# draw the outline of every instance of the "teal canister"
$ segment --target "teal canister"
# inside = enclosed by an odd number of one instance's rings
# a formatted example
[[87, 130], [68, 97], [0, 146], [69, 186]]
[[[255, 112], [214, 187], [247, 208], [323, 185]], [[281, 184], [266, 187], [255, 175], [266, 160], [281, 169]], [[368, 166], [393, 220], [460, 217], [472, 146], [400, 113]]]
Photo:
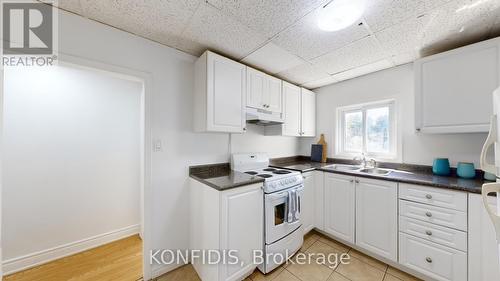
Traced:
[[462, 178], [470, 179], [475, 177], [476, 175], [476, 173], [475, 168], [473, 163], [463, 162], [459, 162], [457, 166], [457, 175]]
[[433, 163], [433, 168], [432, 166], [433, 173], [437, 175], [446, 176], [450, 175], [450, 164], [448, 159], [446, 158], [436, 158]]

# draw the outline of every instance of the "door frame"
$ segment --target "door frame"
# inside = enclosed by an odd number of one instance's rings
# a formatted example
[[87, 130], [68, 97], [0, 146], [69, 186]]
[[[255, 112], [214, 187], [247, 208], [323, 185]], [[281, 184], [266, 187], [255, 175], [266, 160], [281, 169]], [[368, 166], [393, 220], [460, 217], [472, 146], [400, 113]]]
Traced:
[[[149, 262], [149, 254], [152, 247], [152, 178], [152, 136], [151, 123], [152, 109], [151, 104], [153, 89], [153, 81], [152, 74], [147, 72], [101, 62], [88, 58], [81, 57], [59, 52], [58, 55], [58, 64], [67, 66], [114, 74], [122, 78], [129, 80], [134, 80], [143, 83], [143, 90], [141, 94], [141, 117], [142, 121], [141, 132], [142, 137], [141, 154], [141, 191], [143, 195], [140, 201], [142, 210], [141, 226], [143, 245], [143, 279], [148, 280], [152, 279], [152, 266]], [[3, 103], [4, 99], [4, 68], [0, 69], [0, 133], [0, 155], [2, 155], [3, 133], [3, 126], [4, 118], [3, 111], [4, 107]], [[0, 231], [1, 229], [1, 213], [2, 175], [2, 157], [0, 157]], [[2, 240], [0, 235], [0, 261], [2, 260]], [[0, 262], [0, 279], [2, 278], [2, 267]]]

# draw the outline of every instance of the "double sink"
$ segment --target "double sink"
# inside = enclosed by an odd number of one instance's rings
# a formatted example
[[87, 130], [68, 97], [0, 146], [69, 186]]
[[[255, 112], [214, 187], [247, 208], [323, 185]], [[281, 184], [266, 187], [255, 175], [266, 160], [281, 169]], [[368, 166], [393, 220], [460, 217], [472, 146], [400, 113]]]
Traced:
[[391, 173], [392, 171], [387, 169], [379, 168], [367, 168], [360, 165], [337, 164], [336, 164], [335, 164], [323, 167], [324, 169], [328, 169], [336, 171], [344, 171], [357, 172], [361, 173], [374, 175], [385, 176]]

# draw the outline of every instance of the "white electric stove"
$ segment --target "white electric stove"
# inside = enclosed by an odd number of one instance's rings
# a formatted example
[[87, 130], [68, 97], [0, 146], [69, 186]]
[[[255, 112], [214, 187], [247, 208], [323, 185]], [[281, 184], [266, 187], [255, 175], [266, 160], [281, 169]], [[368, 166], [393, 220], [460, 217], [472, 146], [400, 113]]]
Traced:
[[231, 158], [231, 168], [236, 171], [242, 172], [252, 176], [264, 178], [264, 209], [265, 217], [264, 234], [265, 240], [263, 244], [264, 257], [270, 257], [257, 268], [264, 273], [269, 273], [283, 263], [290, 257], [299, 250], [303, 243], [302, 226], [300, 219], [303, 193], [303, 177], [300, 172], [269, 167], [269, 159], [267, 155], [263, 153], [251, 153], [247, 154], [233, 154]]

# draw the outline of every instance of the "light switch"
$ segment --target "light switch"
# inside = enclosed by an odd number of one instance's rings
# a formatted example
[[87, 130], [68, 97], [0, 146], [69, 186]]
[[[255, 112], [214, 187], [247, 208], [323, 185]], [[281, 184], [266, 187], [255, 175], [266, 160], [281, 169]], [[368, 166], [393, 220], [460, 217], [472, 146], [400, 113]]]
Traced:
[[162, 142], [161, 140], [157, 140], [156, 142], [155, 140], [154, 147], [154, 152], [161, 152], [163, 151], [163, 147]]

